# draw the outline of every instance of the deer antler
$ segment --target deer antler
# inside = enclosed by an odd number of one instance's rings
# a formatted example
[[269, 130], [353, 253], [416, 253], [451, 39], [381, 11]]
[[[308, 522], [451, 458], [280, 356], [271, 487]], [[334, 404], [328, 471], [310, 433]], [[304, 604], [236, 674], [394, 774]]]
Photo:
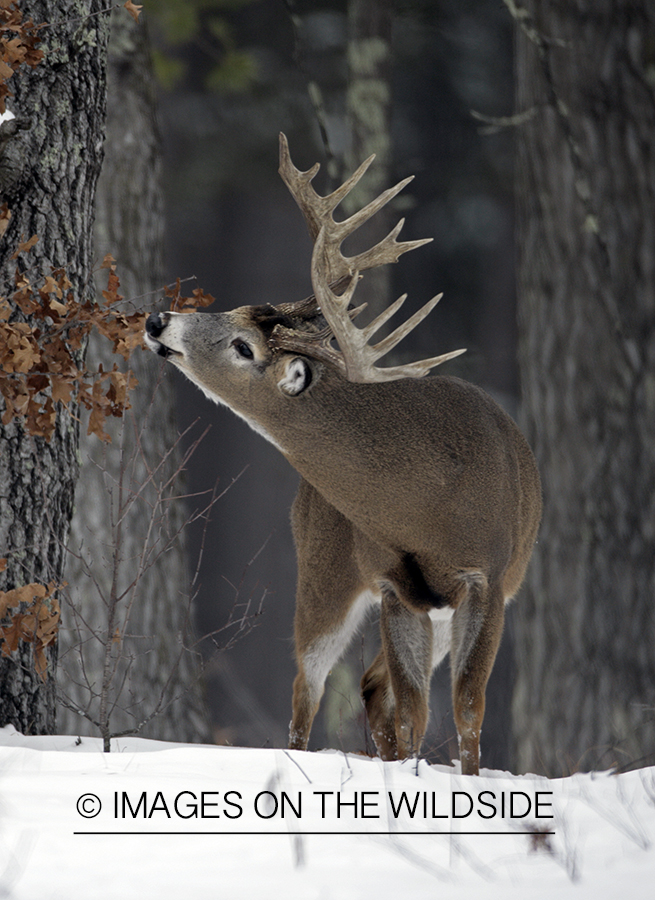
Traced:
[[[389, 368], [378, 368], [373, 364], [391, 350], [430, 313], [442, 295], [436, 296], [378, 344], [370, 345], [369, 340], [401, 307], [407, 295], [403, 295], [367, 326], [359, 329], [352, 321], [364, 307], [348, 310], [362, 270], [397, 261], [403, 253], [429, 243], [432, 239], [402, 242], [396, 240], [404, 223], [403, 218], [386, 237], [369, 249], [353, 257], [345, 257], [340, 250], [343, 241], [391, 200], [411, 181], [411, 176], [384, 192], [356, 213], [341, 222], [334, 221], [333, 212], [364, 175], [374, 158], [370, 157], [337, 189], [325, 197], [318, 194], [310, 184], [319, 170], [319, 163], [304, 173], [297, 169], [291, 161], [286, 137], [280, 133], [280, 174], [303, 213], [314, 244], [311, 268], [312, 283], [317, 303], [329, 327], [320, 333], [299, 332], [277, 325], [272, 334], [271, 343], [275, 348], [304, 353], [337, 367], [351, 382], [375, 382], [423, 376], [432, 368], [466, 351], [458, 350], [434, 358]], [[347, 282], [344, 292], [337, 294], [332, 288], [341, 286]], [[338, 342], [339, 350], [330, 345], [333, 338]]]

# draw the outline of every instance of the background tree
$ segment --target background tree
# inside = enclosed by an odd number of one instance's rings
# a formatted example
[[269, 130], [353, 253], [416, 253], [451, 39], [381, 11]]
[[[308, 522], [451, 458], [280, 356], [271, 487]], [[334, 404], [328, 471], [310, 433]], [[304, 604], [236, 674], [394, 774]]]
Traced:
[[[347, 59], [348, 63], [348, 81], [346, 93], [346, 119], [349, 141], [342, 173], [343, 177], [349, 175], [368, 157], [375, 153], [375, 162], [364, 182], [360, 183], [342, 205], [344, 214], [352, 214], [392, 185], [392, 141], [391, 126], [392, 104], [392, 12], [390, 3], [385, 0], [349, 0], [347, 9], [348, 27]], [[390, 267], [383, 267], [370, 271], [359, 287], [362, 292], [362, 301], [368, 304], [367, 315], [376, 316], [392, 302]], [[370, 246], [391, 230], [398, 218], [393, 207], [386, 207], [358, 233], [357, 241], [363, 246]]]
[[[182, 650], [194, 640], [184, 525], [188, 512], [183, 500], [168, 502], [165, 518], [167, 535], [176, 536], [163, 553], [156, 551], [168, 539], [158, 527], [153, 535], [151, 512], [160, 501], [157, 484], [148, 481], [148, 474], [159, 467], [156, 483], [175, 482], [171, 494], [183, 495], [182, 452], [177, 439], [174, 386], [149, 355], [136, 350], [129, 363], [140, 384], [131, 397], [132, 408], [124, 418], [107, 424], [112, 443], [104, 444], [83, 432], [80, 443], [81, 468], [66, 576], [69, 586], [60, 641], [62, 706], [59, 715], [59, 730], [75, 733], [97, 733], [92, 725], [73, 710], [86, 709], [93, 718], [98, 715], [93, 693], [102, 682], [104, 645], [89, 637], [89, 631], [102, 634], [108, 623], [107, 599], [114, 589], [120, 596], [138, 572], [138, 562], [146, 545], [156, 556], [156, 563], [141, 575], [129, 618], [129, 632], [115, 650], [124, 656], [111, 693], [117, 701], [110, 720], [113, 732], [138, 728], [156, 709], [163, 707], [141, 732], [148, 737], [187, 741], [208, 739], [195, 656]], [[163, 250], [164, 215], [161, 182], [161, 148], [156, 116], [156, 96], [146, 22], [135, 21], [120, 8], [112, 13], [108, 61], [107, 121], [104, 160], [96, 197], [95, 253], [98, 260], [110, 252], [117, 260], [122, 294], [148, 310], [154, 309], [164, 283]], [[122, 477], [125, 494], [139, 492], [140, 501], [131, 505], [122, 525], [120, 547], [116, 546], [117, 487]], [[92, 335], [86, 356], [96, 364], [112, 367], [111, 348], [99, 335]], [[114, 696], [122, 678], [126, 682], [120, 696]], [[147, 420], [150, 425], [141, 432], [138, 426]]]
[[[95, 186], [101, 163], [105, 108], [105, 66], [108, 25], [106, 15], [92, 15], [105, 8], [101, 0], [80, 0], [62, 19], [62, 4], [54, 0], [34, 0], [29, 11], [35, 22], [54, 23], [40, 32], [44, 59], [35, 69], [21, 67], [11, 80], [9, 107], [26, 125], [4, 150], [4, 158], [12, 163], [0, 176], [0, 191], [12, 215], [0, 245], [0, 295], [12, 299], [16, 261], [11, 258], [22, 237], [40, 236], [28, 259], [32, 272], [50, 274], [51, 267], [65, 267], [77, 297], [91, 292], [92, 233]], [[6, 589], [34, 581], [64, 580], [65, 548], [73, 506], [74, 488], [78, 471], [78, 426], [73, 409], [59, 409], [52, 440], [27, 435], [16, 419], [0, 428], [0, 546], [9, 563], [0, 576], [0, 588]], [[27, 733], [42, 733], [54, 727], [54, 678], [45, 683], [35, 674], [29, 645], [22, 643], [15, 657], [0, 659], [0, 726], [9, 723]]]
[[514, 730], [518, 769], [557, 775], [575, 769], [653, 761], [655, 750], [655, 607], [652, 600], [655, 583], [655, 96], [655, 7], [646, 0], [627, 3], [587, 0], [572, 4], [529, 0], [520, 7], [505, 1], [517, 20], [517, 109], [530, 120], [518, 128], [519, 285], [524, 422], [541, 470], [545, 499], [544, 518], [526, 593], [516, 609], [518, 678], [514, 702]]

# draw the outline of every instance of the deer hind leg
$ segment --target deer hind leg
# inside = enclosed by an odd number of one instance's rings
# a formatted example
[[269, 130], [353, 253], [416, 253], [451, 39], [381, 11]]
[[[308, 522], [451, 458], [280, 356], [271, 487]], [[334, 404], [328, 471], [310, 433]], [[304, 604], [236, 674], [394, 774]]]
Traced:
[[372, 737], [380, 757], [385, 760], [392, 760], [397, 758], [397, 747], [395, 727], [395, 702], [384, 650], [380, 650], [376, 657], [361, 679], [361, 692], [365, 707]]
[[452, 622], [451, 670], [452, 676], [453, 710], [459, 741], [462, 774], [479, 774], [480, 736], [484, 714], [486, 685], [492, 670], [502, 633], [504, 617], [504, 599], [500, 586], [490, 585], [481, 576], [479, 581], [470, 585], [468, 595], [455, 612]]
[[381, 618], [382, 649], [363, 677], [361, 686], [371, 732], [380, 756], [384, 759], [399, 759], [417, 755], [426, 729], [429, 711], [428, 704], [429, 685], [433, 662], [433, 647], [432, 624], [427, 613], [411, 611], [390, 589], [385, 589], [382, 599]]

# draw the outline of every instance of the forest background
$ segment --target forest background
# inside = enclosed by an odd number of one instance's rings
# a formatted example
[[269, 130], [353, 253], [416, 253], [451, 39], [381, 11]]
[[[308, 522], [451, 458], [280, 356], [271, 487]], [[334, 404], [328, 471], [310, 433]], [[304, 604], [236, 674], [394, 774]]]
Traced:
[[[544, 480], [545, 520], [528, 582], [510, 613], [500, 654], [488, 690], [483, 747], [485, 766], [560, 773], [582, 768], [653, 761], [653, 540], [655, 464], [652, 439], [654, 327], [653, 154], [655, 20], [646, 3], [579, 3], [564, 10], [546, 3], [432, 2], [227, 2], [163, 0], [145, 4], [140, 24], [116, 8], [110, 54], [108, 135], [99, 198], [94, 257], [115, 256], [125, 292], [149, 312], [159, 302], [151, 287], [189, 278], [216, 297], [215, 308], [299, 299], [309, 294], [309, 242], [298, 212], [277, 176], [277, 132], [288, 133], [294, 160], [303, 169], [322, 159], [327, 187], [375, 147], [385, 184], [417, 175], [395, 214], [407, 216], [405, 238], [434, 237], [433, 243], [402, 260], [376, 292], [405, 293], [416, 306], [441, 290], [445, 299], [406, 353], [427, 355], [466, 345], [468, 353], [448, 369], [487, 388], [520, 420], [536, 452]], [[294, 670], [291, 648], [295, 564], [287, 515], [298, 478], [271, 446], [139, 350], [133, 358], [142, 394], [158, 392], [160, 407], [149, 407], [147, 434], [156, 436], [155, 457], [175, 446], [172, 472], [185, 469], [185, 496], [220, 497], [207, 516], [181, 512], [169, 532], [186, 534], [160, 554], [160, 582], [141, 582], [137, 596], [144, 613], [125, 667], [127, 725], [142, 723], [144, 735], [260, 746], [284, 746]], [[331, 675], [311, 745], [369, 750], [356, 684], [375, 650], [375, 622]], [[208, 722], [201, 710], [197, 663], [171, 664], [171, 653], [144, 651], [144, 634], [181, 635], [185, 628], [167, 614], [193, 598], [195, 635], [216, 635], [203, 646], [202, 691], [209, 704]], [[76, 733], [91, 728], [78, 717], [94, 679], [79, 674], [81, 634], [73, 629], [60, 648], [60, 685], [65, 689], [57, 729]], [[426, 754], [437, 762], [457, 756], [446, 667], [435, 677]], [[104, 515], [84, 490], [105, 469], [108, 451], [82, 446], [82, 460], [96, 454], [77, 487], [77, 561]], [[72, 593], [68, 622], [90, 621], [84, 598], [89, 559], [67, 570]], [[378, 117], [363, 116], [356, 87], [377, 97]], [[173, 666], [176, 704], [158, 700]], [[187, 568], [193, 583], [181, 605], [176, 577]], [[136, 711], [151, 679], [154, 715]], [[154, 71], [145, 42], [147, 27], [152, 42]], [[171, 414], [173, 389], [177, 395], [177, 423]], [[223, 629], [236, 621], [237, 641]], [[147, 268], [149, 285], [136, 283]]]

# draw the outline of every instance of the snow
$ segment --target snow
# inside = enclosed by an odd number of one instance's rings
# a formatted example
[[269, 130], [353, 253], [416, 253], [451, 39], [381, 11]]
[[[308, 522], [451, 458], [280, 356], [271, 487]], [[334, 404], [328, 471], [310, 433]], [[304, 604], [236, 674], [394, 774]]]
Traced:
[[[479, 778], [460, 776], [456, 767], [430, 766], [424, 761], [384, 763], [379, 760], [332, 751], [318, 753], [175, 744], [132, 738], [114, 740], [111, 754], [103, 754], [101, 740], [66, 736], [25, 737], [10, 726], [0, 729], [0, 896], [18, 900], [168, 898], [274, 898], [282, 892], [294, 900], [345, 900], [374, 897], [503, 900], [510, 898], [621, 898], [629, 891], [631, 899], [652, 898], [655, 881], [655, 768], [615, 776], [608, 773], [582, 774], [556, 780], [484, 770]], [[98, 798], [102, 809], [91, 818], [77, 811], [96, 812]], [[553, 831], [551, 835], [531, 836], [530, 831]]]

